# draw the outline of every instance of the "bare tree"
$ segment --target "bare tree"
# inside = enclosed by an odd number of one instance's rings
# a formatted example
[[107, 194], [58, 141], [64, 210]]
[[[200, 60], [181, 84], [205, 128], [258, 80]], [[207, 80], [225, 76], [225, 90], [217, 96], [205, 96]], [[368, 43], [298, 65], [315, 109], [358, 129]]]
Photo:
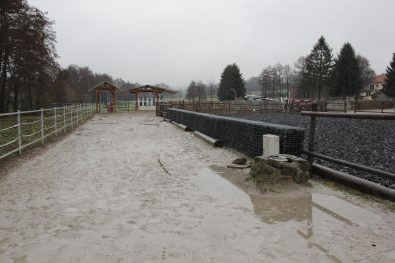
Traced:
[[371, 79], [372, 78], [376, 75], [375, 71], [371, 68], [369, 60], [365, 57], [361, 55], [357, 55], [357, 58], [358, 64], [361, 72], [362, 84], [364, 88], [368, 84]]

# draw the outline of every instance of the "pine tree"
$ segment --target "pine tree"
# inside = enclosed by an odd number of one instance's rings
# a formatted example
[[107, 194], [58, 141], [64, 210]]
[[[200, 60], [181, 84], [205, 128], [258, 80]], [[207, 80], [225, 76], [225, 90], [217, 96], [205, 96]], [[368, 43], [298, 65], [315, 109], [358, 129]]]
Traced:
[[310, 54], [307, 58], [306, 63], [306, 69], [307, 77], [312, 84], [314, 85], [315, 95], [318, 99], [321, 99], [321, 95], [323, 87], [328, 84], [331, 74], [330, 75], [333, 65], [333, 59], [332, 50], [327, 43], [324, 37], [322, 35], [314, 46]]
[[231, 64], [226, 67], [222, 73], [220, 82], [219, 87], [217, 93], [219, 100], [232, 100], [238, 97], [245, 97], [246, 91], [243, 78], [239, 68], [236, 64]]
[[333, 95], [337, 96], [341, 95], [343, 99], [346, 99], [346, 96], [354, 96], [358, 95], [362, 87], [363, 83], [361, 70], [354, 50], [350, 43], [345, 43], [342, 48], [335, 63], [335, 67], [333, 73], [333, 84], [332, 91]]
[[395, 98], [395, 52], [393, 55], [392, 63], [391, 61], [390, 66], [387, 67], [386, 72], [386, 79], [383, 90], [385, 95]]

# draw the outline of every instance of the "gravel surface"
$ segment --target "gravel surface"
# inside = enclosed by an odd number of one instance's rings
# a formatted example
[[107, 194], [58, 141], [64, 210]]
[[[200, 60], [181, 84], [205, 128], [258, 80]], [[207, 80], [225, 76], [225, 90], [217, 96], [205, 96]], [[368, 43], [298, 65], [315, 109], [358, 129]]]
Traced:
[[[371, 120], [347, 119], [323, 118], [317, 118], [316, 143], [315, 148], [316, 152], [336, 158], [391, 172], [395, 172], [395, 121]], [[236, 117], [266, 122], [306, 128], [305, 138], [305, 148], [308, 149], [309, 130], [310, 118], [295, 114], [268, 113], [263, 115], [233, 115]], [[358, 176], [381, 184], [395, 189], [395, 182], [359, 171], [325, 162], [320, 162], [335, 169]]]

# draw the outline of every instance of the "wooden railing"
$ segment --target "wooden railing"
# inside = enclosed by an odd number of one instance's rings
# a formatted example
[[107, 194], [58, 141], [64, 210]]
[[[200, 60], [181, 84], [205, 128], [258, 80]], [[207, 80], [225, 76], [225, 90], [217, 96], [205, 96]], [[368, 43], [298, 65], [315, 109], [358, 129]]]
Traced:
[[278, 101], [260, 101], [256, 102], [238, 101], [202, 101], [198, 102], [184, 101], [170, 101], [168, 102], [162, 102], [157, 105], [157, 116], [164, 116], [164, 112], [169, 108], [174, 108], [200, 112], [206, 113], [221, 114], [248, 113], [254, 112], [258, 113], [269, 112], [285, 112], [287, 108], [286, 104]]
[[328, 112], [348, 112], [352, 111], [357, 112], [371, 111], [379, 113], [393, 112], [393, 109], [395, 105], [395, 101], [367, 100], [360, 101], [338, 100], [325, 100], [317, 101], [313, 99], [303, 100], [292, 100], [288, 105], [286, 102], [276, 101], [223, 101], [181, 101], [176, 101], [162, 102], [157, 105], [157, 116], [163, 116], [163, 113], [166, 112], [167, 108], [174, 108], [207, 113], [220, 114], [251, 113], [282, 112], [293, 113], [295, 112], [308, 111], [313, 109], [313, 105], [317, 105], [316, 109], [319, 111]]

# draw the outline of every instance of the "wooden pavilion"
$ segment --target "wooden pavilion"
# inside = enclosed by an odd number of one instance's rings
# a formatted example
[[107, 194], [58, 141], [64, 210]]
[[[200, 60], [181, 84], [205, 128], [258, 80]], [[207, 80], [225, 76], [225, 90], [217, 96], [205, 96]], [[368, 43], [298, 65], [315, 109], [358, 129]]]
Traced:
[[178, 92], [169, 89], [163, 88], [158, 87], [150, 85], [145, 85], [138, 87], [129, 89], [129, 91], [131, 94], [135, 94], [136, 100], [136, 105], [135, 107], [137, 111], [139, 109], [139, 105], [138, 100], [139, 102], [139, 96], [137, 96], [141, 93], [152, 93], [154, 97], [155, 103], [155, 105], [159, 102], [160, 98], [160, 94], [165, 93], [167, 93], [174, 94]]
[[110, 111], [111, 113], [112, 111], [116, 112], [116, 94], [119, 89], [119, 88], [114, 85], [109, 83], [105, 81], [105, 82], [99, 84], [95, 86], [88, 90], [88, 92], [95, 90], [96, 100], [96, 112], [100, 112], [101, 108], [100, 109], [101, 93], [103, 91], [107, 91], [111, 93], [112, 97], [112, 107]]

